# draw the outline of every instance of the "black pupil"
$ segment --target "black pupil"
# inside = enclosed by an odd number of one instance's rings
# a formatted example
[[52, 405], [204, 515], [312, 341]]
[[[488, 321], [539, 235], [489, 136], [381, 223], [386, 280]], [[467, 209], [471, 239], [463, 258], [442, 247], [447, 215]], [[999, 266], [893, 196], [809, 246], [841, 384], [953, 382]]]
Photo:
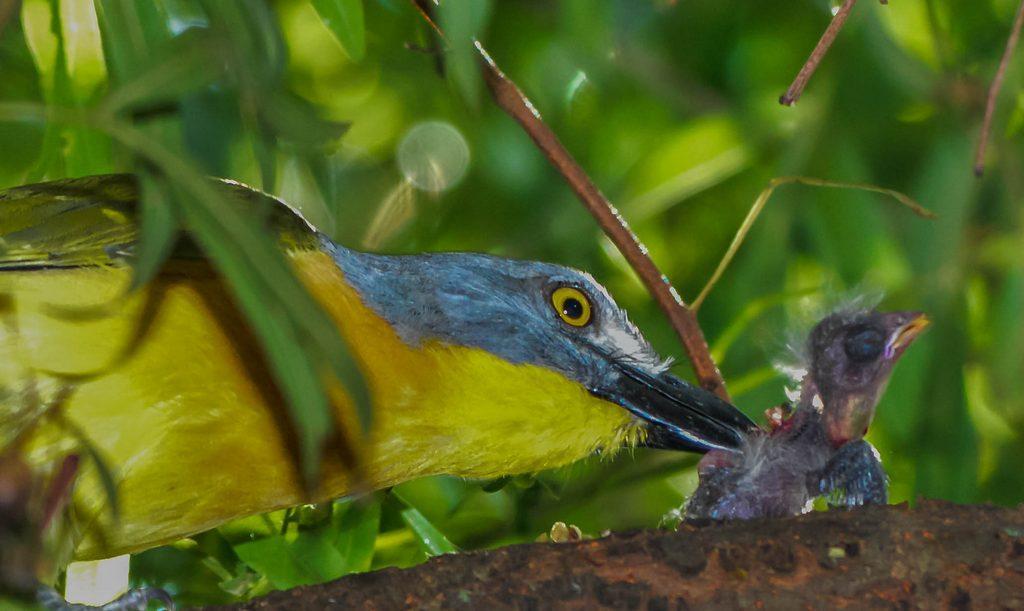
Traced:
[[858, 362], [865, 362], [874, 360], [881, 354], [883, 347], [883, 336], [880, 331], [873, 329], [863, 329], [848, 336], [844, 343], [844, 348], [847, 355], [851, 360]]
[[582, 317], [584, 312], [584, 308], [581, 302], [575, 298], [568, 298], [563, 301], [562, 310], [563, 315], [571, 319], [576, 320]]

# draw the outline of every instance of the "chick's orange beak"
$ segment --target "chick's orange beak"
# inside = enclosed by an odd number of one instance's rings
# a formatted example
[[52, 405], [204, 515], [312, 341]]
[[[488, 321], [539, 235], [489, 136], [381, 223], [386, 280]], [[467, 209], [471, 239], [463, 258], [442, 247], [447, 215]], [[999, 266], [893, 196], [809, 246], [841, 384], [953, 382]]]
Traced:
[[908, 313], [909, 321], [898, 327], [891, 335], [886, 344], [885, 352], [885, 356], [890, 359], [900, 356], [906, 349], [931, 323], [927, 315], [923, 313], [916, 312], [914, 313]]

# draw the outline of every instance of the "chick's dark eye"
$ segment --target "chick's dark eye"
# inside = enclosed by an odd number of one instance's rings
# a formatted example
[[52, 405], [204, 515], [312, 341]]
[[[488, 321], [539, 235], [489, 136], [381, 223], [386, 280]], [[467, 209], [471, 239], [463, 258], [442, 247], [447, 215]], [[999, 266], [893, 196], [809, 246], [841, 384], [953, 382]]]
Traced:
[[874, 360], [881, 354], [884, 347], [884, 338], [881, 332], [872, 328], [864, 328], [854, 331], [847, 336], [844, 341], [844, 350], [847, 356], [852, 360], [856, 362], [866, 362]]

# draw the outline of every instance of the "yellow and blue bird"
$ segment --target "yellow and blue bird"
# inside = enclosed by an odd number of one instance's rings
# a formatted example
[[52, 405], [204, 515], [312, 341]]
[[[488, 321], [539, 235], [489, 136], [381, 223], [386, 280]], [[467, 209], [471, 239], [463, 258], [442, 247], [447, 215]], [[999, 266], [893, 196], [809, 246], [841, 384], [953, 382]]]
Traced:
[[[119, 520], [106, 522], [108, 500], [97, 473], [85, 473], [73, 492], [78, 538], [75, 559], [93, 559], [133, 552], [179, 539], [238, 517], [384, 487], [435, 473], [487, 479], [559, 467], [590, 455], [636, 445], [700, 452], [737, 447], [753, 423], [732, 405], [676, 377], [602, 286], [586, 273], [558, 265], [465, 253], [389, 256], [350, 251], [315, 230], [287, 205], [245, 185], [220, 181], [236, 198], [271, 211], [266, 217], [299, 278], [334, 321], [361, 368], [372, 397], [374, 424], [359, 447], [361, 472], [357, 479], [340, 460], [325, 459], [315, 497], [310, 498], [296, 469], [283, 404], [259, 345], [218, 273], [186, 239], [155, 279], [139, 291], [130, 292], [133, 252], [139, 236], [137, 183], [131, 175], [108, 175], [31, 185], [0, 192], [0, 444], [19, 438], [21, 451], [31, 465], [52, 465], [77, 445], [68, 425], [92, 441], [113, 469], [120, 503]], [[332, 399], [340, 427], [352, 431], [356, 426], [350, 398], [339, 389]], [[60, 399], [60, 421], [28, 413]], [[92, 307], [102, 315], [75, 315]]]

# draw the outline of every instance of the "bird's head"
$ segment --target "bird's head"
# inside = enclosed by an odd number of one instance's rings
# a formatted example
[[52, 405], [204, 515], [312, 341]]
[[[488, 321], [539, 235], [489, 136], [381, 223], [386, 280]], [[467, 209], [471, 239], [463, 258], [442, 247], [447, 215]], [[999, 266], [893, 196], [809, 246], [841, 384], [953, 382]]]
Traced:
[[411, 344], [433, 341], [482, 349], [511, 363], [539, 365], [554, 370], [587, 389], [593, 395], [626, 409], [645, 425], [647, 446], [703, 452], [714, 448], [736, 448], [753, 423], [729, 403], [668, 373], [668, 362], [660, 358], [603, 287], [588, 274], [564, 266], [463, 253], [399, 256], [369, 255], [337, 248], [334, 257], [367, 304], [392, 325], [401, 338]]
[[864, 435], [873, 417], [876, 405], [888, 381], [895, 363], [914, 340], [929, 324], [929, 319], [920, 312], [894, 312], [884, 313], [873, 310], [838, 311], [824, 318], [812, 331], [808, 341], [809, 375], [820, 395], [828, 439], [837, 447]]

